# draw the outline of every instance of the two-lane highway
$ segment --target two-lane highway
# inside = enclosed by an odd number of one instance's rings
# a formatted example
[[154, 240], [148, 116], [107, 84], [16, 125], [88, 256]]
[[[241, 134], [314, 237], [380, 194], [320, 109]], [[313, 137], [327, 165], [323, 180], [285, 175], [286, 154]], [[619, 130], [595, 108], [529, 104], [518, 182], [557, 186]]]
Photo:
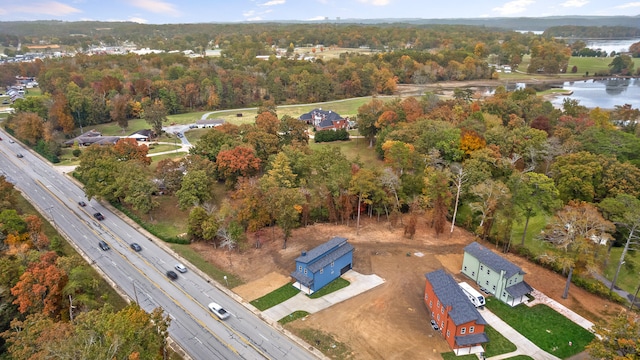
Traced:
[[[50, 218], [56, 228], [75, 244], [85, 256], [125, 293], [148, 312], [160, 306], [172, 319], [169, 330], [171, 338], [194, 359], [315, 359], [315, 355], [279, 331], [270, 326], [244, 306], [225, 294], [213, 280], [201, 277], [196, 271], [180, 272], [177, 280], [169, 280], [166, 275], [179, 261], [152, 240], [112, 213], [95, 200], [89, 201], [84, 197], [84, 192], [72, 181], [52, 168], [50, 164], [30, 152], [19, 143], [8, 143], [5, 132], [0, 132], [0, 173], [15, 185], [46, 217]], [[221, 305], [233, 316], [222, 322], [210, 312], [206, 305], [213, 300]], [[111, 249], [104, 251], [97, 245], [100, 240], [107, 242]], [[106, 216], [103, 221], [96, 220], [93, 215], [96, 211]], [[134, 242], [140, 244], [143, 250], [136, 252], [130, 246]], [[83, 207], [77, 204], [83, 200], [87, 205]]]

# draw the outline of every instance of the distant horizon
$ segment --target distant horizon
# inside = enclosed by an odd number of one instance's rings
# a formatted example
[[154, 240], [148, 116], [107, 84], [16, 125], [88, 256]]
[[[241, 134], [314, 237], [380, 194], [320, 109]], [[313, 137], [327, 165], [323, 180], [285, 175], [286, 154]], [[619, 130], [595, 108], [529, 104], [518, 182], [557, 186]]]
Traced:
[[[0, 23], [17, 22], [60, 22], [64, 23], [85, 22], [114, 23], [134, 23], [142, 25], [179, 25], [202, 24], [240, 24], [281, 23], [321, 23], [325, 22], [334, 23], [338, 22], [343, 23], [355, 23], [359, 22], [376, 23], [393, 22], [422, 21], [444, 21], [448, 20], [465, 21], [486, 21], [497, 20], [520, 19], [548, 19], [571, 18], [613, 18], [617, 17], [626, 18], [631, 18], [638, 17], [640, 22], [640, 13], [636, 15], [565, 15], [543, 16], [494, 17], [477, 17], [431, 18], [420, 18], [416, 17], [396, 18], [345, 18], [314, 20], [302, 20], [280, 19], [256, 21], [249, 20], [239, 21], [216, 21], [198, 22], [176, 23], [141, 23], [129, 20], [91, 20], [93, 19], [77, 20], [47, 19], [25, 20], [0, 20]], [[584, 26], [590, 26], [586, 23]]]
[[156, 25], [167, 24], [245, 23], [294, 22], [352, 22], [384, 20], [395, 22], [423, 20], [445, 20], [523, 18], [579, 17], [610, 17], [615, 16], [640, 17], [640, 1], [618, 0], [599, 1], [581, 0], [515, 0], [511, 1], [497, 0], [476, 1], [460, 0], [453, 5], [414, 0], [239, 0], [232, 1], [220, 0], [114, 0], [109, 2], [86, 0], [20, 0], [19, 4], [11, 2], [0, 7], [1, 22], [22, 21], [58, 21], [71, 22], [88, 21], [111, 22], [131, 22]]

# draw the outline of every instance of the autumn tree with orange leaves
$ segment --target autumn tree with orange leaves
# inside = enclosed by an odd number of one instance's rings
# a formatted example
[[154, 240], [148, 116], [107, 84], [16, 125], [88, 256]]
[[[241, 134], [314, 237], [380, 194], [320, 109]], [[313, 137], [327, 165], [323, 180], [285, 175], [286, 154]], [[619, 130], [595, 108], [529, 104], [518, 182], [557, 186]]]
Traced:
[[460, 150], [462, 150], [467, 157], [471, 155], [474, 151], [484, 148], [486, 145], [486, 140], [483, 138], [476, 132], [472, 130], [467, 130], [463, 132], [460, 143]]
[[67, 274], [57, 266], [56, 261], [58, 257], [55, 252], [46, 252], [40, 256], [38, 260], [30, 264], [25, 272], [21, 276], [19, 281], [11, 290], [11, 294], [16, 298], [13, 303], [18, 305], [18, 309], [21, 313], [32, 312], [42, 312], [50, 316], [55, 317], [59, 315], [63, 308], [63, 289], [67, 282]]
[[38, 140], [43, 139], [44, 127], [44, 122], [42, 118], [35, 113], [27, 112], [18, 112], [11, 122], [11, 126], [15, 132], [16, 136], [21, 139], [22, 139], [30, 144], [36, 144]]
[[135, 139], [131, 138], [125, 138], [119, 140], [113, 147], [113, 152], [116, 157], [119, 161], [136, 161], [141, 163], [145, 165], [150, 165], [151, 160], [148, 156], [148, 146], [144, 144], [139, 144]]
[[219, 152], [216, 160], [216, 164], [219, 175], [224, 178], [228, 186], [235, 184], [238, 178], [251, 176], [257, 173], [260, 168], [260, 159], [256, 157], [254, 150], [250, 148], [241, 146], [238, 146], [229, 150], [223, 150]]

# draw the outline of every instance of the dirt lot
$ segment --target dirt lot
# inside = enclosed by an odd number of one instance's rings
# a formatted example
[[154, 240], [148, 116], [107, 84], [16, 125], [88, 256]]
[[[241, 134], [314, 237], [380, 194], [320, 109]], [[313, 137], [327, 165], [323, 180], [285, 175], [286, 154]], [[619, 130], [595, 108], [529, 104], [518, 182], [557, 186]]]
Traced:
[[[287, 282], [289, 273], [294, 269], [294, 260], [302, 250], [308, 250], [335, 236], [347, 237], [354, 248], [354, 270], [366, 274], [374, 273], [385, 279], [384, 284], [368, 292], [315, 314], [287, 325], [291, 328], [314, 328], [333, 335], [337, 340], [350, 346], [355, 359], [440, 359], [440, 353], [450, 351], [444, 340], [430, 328], [428, 314], [422, 300], [425, 281], [424, 274], [443, 267], [461, 281], [462, 248], [474, 240], [471, 234], [457, 228], [451, 237], [448, 233], [437, 238], [432, 230], [422, 222], [413, 240], [404, 238], [402, 229], [389, 229], [388, 223], [378, 222], [374, 219], [365, 219], [357, 235], [354, 223], [349, 226], [320, 224], [296, 230], [286, 249], [282, 249], [282, 241], [279, 233], [269, 230], [257, 235], [262, 245], [260, 249], [253, 248], [241, 253], [215, 250], [202, 245], [194, 245], [204, 252], [209, 260], [244, 279], [248, 284], [233, 290], [247, 300], [252, 300], [269, 292]], [[615, 314], [621, 308], [572, 286], [568, 300], [561, 299], [565, 278], [514, 256], [506, 256], [527, 272], [526, 281], [534, 287], [592, 321], [597, 321]], [[255, 274], [264, 274], [264, 278], [254, 281]], [[251, 235], [250, 243], [255, 244], [256, 238]], [[593, 312], [604, 307], [605, 312]]]

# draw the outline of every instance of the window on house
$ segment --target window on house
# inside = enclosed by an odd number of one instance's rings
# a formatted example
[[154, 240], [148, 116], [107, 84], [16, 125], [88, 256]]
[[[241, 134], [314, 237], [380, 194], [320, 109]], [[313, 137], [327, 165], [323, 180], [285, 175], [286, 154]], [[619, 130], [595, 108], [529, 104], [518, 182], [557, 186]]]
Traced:
[[489, 284], [489, 282], [487, 279], [485, 283], [488, 287]]
[[490, 275], [490, 269], [487, 269], [487, 275]]
[[305, 276], [307, 274], [307, 270], [305, 267], [304, 272]]
[[475, 271], [473, 271], [472, 274], [472, 276], [475, 276]]
[[320, 274], [323, 274], [323, 269], [322, 267], [319, 271]]
[[450, 336], [450, 332], [448, 329], [446, 334], [447, 338], [451, 337]]
[[334, 267], [334, 263], [333, 260], [331, 263], [331, 267]]
[[502, 295], [502, 297], [507, 297], [507, 296], [506, 292], [503, 292]]
[[440, 303], [438, 299], [437, 304], [438, 309], [440, 307]]
[[475, 330], [474, 326], [470, 326], [469, 329], [469, 333], [474, 333], [474, 329]]
[[299, 266], [299, 271], [302, 271], [303, 269], [303, 267], [301, 266]]
[[494, 284], [493, 287], [492, 287], [494, 291], [496, 290], [496, 286]]
[[465, 334], [466, 332], [466, 327], [462, 327], [460, 330], [461, 335], [462, 334]]
[[431, 309], [433, 305], [432, 301], [429, 301], [429, 306]]
[[512, 283], [512, 279], [509, 280], [509, 285], [513, 284]]
[[441, 309], [441, 313], [444, 314], [444, 306], [442, 306]]
[[483, 265], [480, 265], [480, 270], [483, 271], [484, 269]]
[[467, 266], [464, 266], [464, 271], [467, 271]]
[[439, 322], [440, 318], [440, 314], [437, 315], [437, 319]]

